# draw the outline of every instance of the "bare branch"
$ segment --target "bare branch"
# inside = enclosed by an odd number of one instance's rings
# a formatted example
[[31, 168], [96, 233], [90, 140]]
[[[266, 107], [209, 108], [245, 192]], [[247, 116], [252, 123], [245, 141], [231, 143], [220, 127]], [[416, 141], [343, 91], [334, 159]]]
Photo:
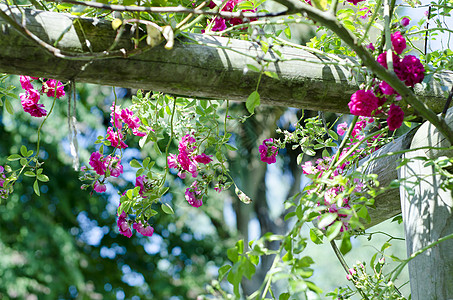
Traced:
[[112, 5], [95, 2], [90, 2], [70, 0], [46, 0], [47, 2], [66, 3], [108, 10], [112, 11], [133, 12], [165, 13], [181, 13], [199, 15], [206, 15], [219, 16], [226, 19], [233, 18], [248, 18], [246, 19], [255, 18], [272, 17], [279, 16], [287, 14], [287, 11], [264, 13], [242, 12], [244, 11], [230, 12], [226, 11], [204, 10], [195, 8], [195, 9], [186, 8], [182, 6], [172, 7], [152, 7], [134, 6]]

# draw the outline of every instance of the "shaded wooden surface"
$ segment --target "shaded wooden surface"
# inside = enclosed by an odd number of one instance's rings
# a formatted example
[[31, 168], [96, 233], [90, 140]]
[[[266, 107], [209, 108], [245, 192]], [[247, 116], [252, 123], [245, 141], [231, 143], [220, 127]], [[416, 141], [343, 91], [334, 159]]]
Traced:
[[[343, 113], [347, 113], [350, 95], [358, 89], [356, 83], [350, 80], [349, 71], [345, 68], [331, 65], [331, 60], [301, 50], [288, 47], [273, 47], [265, 55], [257, 43], [231, 39], [193, 34], [189, 38], [179, 38], [172, 50], [166, 50], [160, 45], [142, 54], [126, 58], [114, 58], [99, 60], [63, 59], [55, 57], [37, 44], [19, 33], [0, 17], [0, 72], [66, 80], [72, 79], [82, 82], [131, 88], [139, 88], [192, 97], [244, 101], [257, 85], [259, 73], [246, 68], [247, 64], [260, 68], [255, 58], [274, 59], [267, 70], [276, 72], [279, 76], [277, 80], [263, 75], [259, 89], [263, 104], [286, 106]], [[50, 44], [55, 44], [61, 50], [79, 53], [102, 52], [111, 47], [116, 35], [109, 22], [85, 18], [80, 18], [67, 14], [25, 9], [26, 27], [40, 38]], [[453, 72], [447, 72], [439, 75], [424, 86], [417, 87], [417, 93], [423, 96], [425, 101], [434, 111], [440, 112], [445, 101], [445, 94], [453, 84]], [[130, 31], [126, 30], [115, 49], [133, 50]], [[13, 14], [17, 20], [21, 20], [21, 12], [14, 9]], [[0, 9], [11, 15], [4, 5], [0, 5]], [[282, 53], [283, 60], [278, 61], [278, 51]]]
[[[397, 154], [386, 156], [386, 154], [393, 153], [409, 149], [411, 144], [412, 139], [417, 129], [414, 129], [395, 140], [387, 144], [383, 147], [362, 160], [360, 170], [367, 174], [377, 174], [379, 183], [381, 187], [386, 187], [394, 180], [398, 178], [398, 173], [397, 168], [400, 162], [402, 154]], [[400, 192], [398, 188], [392, 188], [376, 197], [375, 202], [375, 208], [369, 208], [368, 210], [372, 222], [364, 224], [366, 228], [371, 227], [380, 223], [401, 213], [400, 196]]]
[[[440, 238], [453, 233], [453, 202], [452, 191], [441, 189], [443, 178], [437, 174], [432, 166], [424, 166], [424, 162], [420, 160], [414, 160], [399, 170], [399, 177], [406, 179], [405, 186], [400, 189], [402, 210], [406, 238], [407, 252], [408, 256], [436, 241]], [[419, 300], [453, 299], [453, 240], [449, 239], [426, 251], [409, 262], [409, 271], [412, 299]], [[431, 124], [425, 123], [416, 133], [411, 144], [411, 149], [428, 146], [439, 147], [445, 147], [452, 146], [437, 131]], [[404, 154], [404, 158], [425, 157], [436, 158], [440, 156], [453, 157], [453, 151], [418, 150]], [[447, 116], [447, 122], [453, 128], [453, 108]]]

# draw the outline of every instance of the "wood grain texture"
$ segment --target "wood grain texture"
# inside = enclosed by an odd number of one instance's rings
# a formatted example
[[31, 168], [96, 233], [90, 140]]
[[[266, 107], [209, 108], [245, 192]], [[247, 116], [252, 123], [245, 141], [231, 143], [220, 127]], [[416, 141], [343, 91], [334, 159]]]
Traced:
[[[257, 85], [259, 73], [246, 68], [247, 64], [260, 68], [259, 59], [273, 59], [267, 70], [278, 73], [279, 79], [263, 76], [259, 88], [262, 104], [275, 105], [344, 113], [349, 112], [347, 104], [352, 93], [358, 89], [357, 82], [351, 80], [349, 69], [333, 65], [330, 59], [301, 50], [289, 47], [273, 47], [265, 54], [257, 43], [220, 37], [192, 34], [187, 38], [179, 37], [172, 50], [166, 50], [160, 45], [141, 54], [125, 58], [119, 57], [96, 60], [58, 58], [46, 51], [35, 42], [21, 34], [0, 18], [0, 73], [20, 74], [64, 80], [74, 79], [79, 82], [144, 89], [191, 97], [214, 99], [226, 99], [244, 102]], [[116, 35], [109, 22], [95, 19], [80, 18], [67, 14], [23, 9], [27, 28], [42, 40], [63, 50], [78, 53], [102, 52], [110, 48]], [[431, 79], [428, 84], [415, 88], [433, 111], [440, 112], [445, 101], [445, 94], [453, 84], [453, 72], [445, 72]], [[116, 49], [133, 50], [132, 34], [128, 28], [120, 39]], [[0, 5], [0, 9], [21, 21], [22, 13], [14, 8], [11, 13], [4, 5]], [[281, 58], [276, 54], [283, 53]]]
[[[402, 154], [386, 155], [410, 149], [412, 139], [417, 129], [413, 129], [395, 140], [389, 143], [360, 162], [359, 170], [366, 174], [378, 174], [379, 187], [387, 187], [394, 180], [398, 178], [397, 168], [399, 165]], [[371, 208], [368, 210], [372, 222], [364, 224], [366, 228], [371, 227], [397, 215], [401, 213], [400, 196], [400, 192], [398, 188], [394, 188], [386, 191], [375, 198], [375, 208]]]
[[[405, 231], [408, 256], [442, 237], [453, 233], [453, 202], [452, 191], [441, 189], [443, 178], [436, 173], [432, 166], [425, 166], [422, 160], [413, 160], [399, 170], [399, 177], [406, 179], [405, 187], [400, 189], [402, 209]], [[409, 270], [412, 299], [417, 300], [453, 299], [453, 240], [450, 239], [441, 243], [418, 256], [409, 262]], [[447, 147], [451, 146], [431, 124], [425, 123], [416, 133], [411, 144], [412, 149], [428, 146], [439, 147]], [[425, 157], [436, 158], [440, 156], [453, 157], [453, 151], [436, 151], [425, 149], [406, 153], [403, 158]], [[446, 117], [448, 125], [453, 128], [453, 111], [451, 108]]]

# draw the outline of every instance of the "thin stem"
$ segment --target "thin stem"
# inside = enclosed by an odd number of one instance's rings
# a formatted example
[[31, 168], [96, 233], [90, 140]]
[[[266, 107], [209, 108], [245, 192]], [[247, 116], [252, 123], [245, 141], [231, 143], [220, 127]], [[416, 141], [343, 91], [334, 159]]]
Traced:
[[[180, 22], [176, 25], [175, 30], [178, 30], [190, 20], [191, 17], [192, 19], [193, 13], [190, 13]], [[198, 6], [194, 9], [200, 9], [206, 6], [208, 3], [209, 2], [205, 1]]]
[[384, 0], [384, 25], [385, 41], [385, 45], [384, 49], [387, 51], [386, 54], [387, 63], [389, 72], [394, 73], [393, 66], [393, 57], [391, 37], [390, 26], [391, 20], [390, 13], [391, 15], [390, 9], [389, 0]]
[[448, 109], [450, 106], [453, 96], [453, 84], [452, 87], [448, 97], [445, 105], [441, 115], [442, 118], [445, 118], [446, 112], [447, 114]]
[[[426, 31], [425, 35], [424, 52], [425, 57], [427, 53], [427, 52], [429, 31]], [[431, 6], [429, 6], [427, 19], [426, 28], [427, 30], [429, 26], [429, 22], [431, 15]]]
[[90, 2], [70, 0], [46, 0], [47, 2], [66, 3], [85, 6], [90, 7], [109, 10], [114, 11], [143, 12], [156, 13], [183, 13], [199, 15], [207, 15], [220, 16], [223, 18], [255, 18], [272, 17], [279, 16], [287, 14], [287, 11], [276, 12], [266, 13], [260, 13], [246, 12], [240, 11], [234, 12], [222, 11], [195, 9], [186, 8], [182, 6], [170, 7], [172, 6], [164, 7], [152, 7], [134, 6], [112, 5], [95, 2]]
[[331, 30], [352, 49], [356, 52], [364, 64], [371, 71], [381, 80], [385, 81], [409, 104], [422, 116], [430, 122], [447, 138], [449, 142], [453, 144], [453, 131], [443, 119], [439, 117], [422, 102], [417, 97], [401, 80], [378, 63], [375, 59], [363, 45], [359, 44], [356, 36], [349, 31], [333, 16], [308, 5], [297, 0], [277, 0], [277, 2], [287, 7], [289, 13], [303, 13], [314, 20], [322, 24], [327, 28]]
[[162, 186], [165, 183], [166, 177], [168, 173], [169, 168], [168, 164], [168, 160], [167, 158], [169, 154], [169, 150], [171, 143], [173, 139], [174, 133], [174, 126], [173, 122], [176, 109], [176, 99], [174, 99], [173, 107], [170, 122], [170, 135], [169, 140], [167, 144], [165, 154], [166, 152], [165, 159], [166, 163], [165, 172], [160, 185]]
[[56, 94], [58, 83], [57, 81], [55, 84], [55, 94], [51, 108], [49, 112], [46, 116], [43, 121], [40, 125], [37, 132], [37, 148], [35, 157], [38, 158], [39, 154], [40, 146], [40, 138], [41, 130], [44, 124], [50, 115], [53, 111], [56, 102], [57, 96], [56, 98]]
[[[330, 243], [331, 246], [340, 263], [347, 274], [349, 274], [349, 268], [343, 256], [336, 245], [335, 241], [332, 240]], [[366, 295], [362, 289], [354, 284], [354, 285], [364, 299], [369, 300], [369, 299]]]
[[336, 245], [335, 241], [333, 240], [329, 242], [333, 250], [339, 261], [346, 273], [347, 274], [349, 274], [349, 268], [343, 256]]

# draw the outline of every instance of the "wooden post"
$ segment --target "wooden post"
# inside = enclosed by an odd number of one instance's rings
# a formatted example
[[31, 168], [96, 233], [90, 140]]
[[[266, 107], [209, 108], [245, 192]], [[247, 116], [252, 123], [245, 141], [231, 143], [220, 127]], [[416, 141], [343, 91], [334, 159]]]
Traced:
[[[399, 169], [399, 178], [406, 180], [400, 189], [402, 212], [406, 238], [407, 252], [408, 256], [442, 237], [453, 233], [453, 207], [452, 190], [441, 190], [442, 178], [436, 172], [432, 166], [424, 166], [424, 161], [415, 159]], [[426, 251], [409, 262], [409, 272], [412, 300], [453, 299], [453, 240], [449, 239]], [[412, 140], [411, 149], [429, 146], [436, 147], [447, 147], [451, 146], [431, 124], [425, 123], [419, 129]], [[442, 156], [453, 157], [453, 151], [435, 151], [426, 149], [406, 153], [403, 157], [407, 159], [418, 157], [438, 158]], [[453, 110], [450, 109], [446, 119], [448, 124], [453, 128]]]

